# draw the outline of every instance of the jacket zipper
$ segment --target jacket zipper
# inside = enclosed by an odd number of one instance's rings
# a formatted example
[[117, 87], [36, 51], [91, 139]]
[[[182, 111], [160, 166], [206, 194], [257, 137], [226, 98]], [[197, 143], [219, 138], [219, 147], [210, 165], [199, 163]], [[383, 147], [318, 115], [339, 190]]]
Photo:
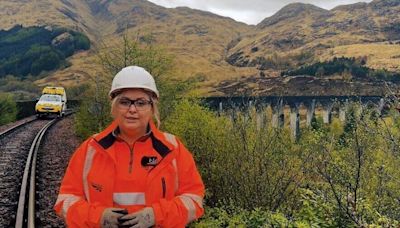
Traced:
[[163, 194], [162, 195], [164, 199], [166, 195], [166, 186], [165, 179], [163, 176], [161, 180], [162, 184], [162, 188]]
[[131, 149], [131, 147], [129, 147], [130, 151], [130, 155], [129, 166], [129, 173], [131, 174], [132, 173], [133, 165], [133, 145]]
[[134, 149], [134, 145], [133, 143], [132, 148], [124, 139], [124, 142], [128, 147], [130, 151], [130, 158], [129, 160], [128, 171], [130, 175], [132, 173], [133, 165], [133, 155]]

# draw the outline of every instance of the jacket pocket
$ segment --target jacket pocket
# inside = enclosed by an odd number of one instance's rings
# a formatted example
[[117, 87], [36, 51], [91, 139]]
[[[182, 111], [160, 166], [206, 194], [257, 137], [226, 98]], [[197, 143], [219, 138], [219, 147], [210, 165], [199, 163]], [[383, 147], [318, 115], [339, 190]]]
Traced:
[[162, 194], [162, 198], [165, 198], [166, 196], [166, 184], [165, 179], [163, 176], [161, 179]]

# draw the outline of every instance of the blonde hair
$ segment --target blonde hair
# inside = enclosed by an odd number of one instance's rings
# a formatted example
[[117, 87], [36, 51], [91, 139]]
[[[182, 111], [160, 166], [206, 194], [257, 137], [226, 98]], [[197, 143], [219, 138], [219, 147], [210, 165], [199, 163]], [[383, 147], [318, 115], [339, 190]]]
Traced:
[[[151, 102], [152, 100], [153, 115], [153, 119], [154, 119], [156, 123], [156, 127], [159, 128], [161, 124], [159, 111], [158, 106], [158, 99], [154, 93], [150, 91], [143, 89], [144, 92], [149, 95]], [[116, 101], [120, 98], [123, 91], [120, 92], [114, 96], [111, 97], [111, 115], [114, 119], [114, 111], [116, 107]]]

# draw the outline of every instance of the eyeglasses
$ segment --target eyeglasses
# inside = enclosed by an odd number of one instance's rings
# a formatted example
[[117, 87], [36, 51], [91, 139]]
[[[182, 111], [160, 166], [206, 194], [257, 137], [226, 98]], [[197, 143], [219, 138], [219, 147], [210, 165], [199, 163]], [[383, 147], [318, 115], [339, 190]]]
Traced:
[[153, 103], [151, 100], [139, 99], [133, 100], [126, 98], [122, 98], [118, 100], [117, 103], [118, 108], [123, 109], [128, 109], [133, 105], [135, 106], [136, 110], [141, 111], [143, 111], [149, 108]]

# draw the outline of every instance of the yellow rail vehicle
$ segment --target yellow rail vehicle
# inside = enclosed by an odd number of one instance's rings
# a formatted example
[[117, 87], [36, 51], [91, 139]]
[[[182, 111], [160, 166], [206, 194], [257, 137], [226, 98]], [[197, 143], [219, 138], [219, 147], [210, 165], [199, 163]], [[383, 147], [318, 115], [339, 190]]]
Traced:
[[42, 92], [42, 94], [40, 98], [36, 104], [35, 109], [37, 117], [40, 118], [45, 115], [56, 115], [60, 117], [64, 116], [66, 108], [67, 108], [67, 99], [65, 89], [62, 87], [45, 87]]

